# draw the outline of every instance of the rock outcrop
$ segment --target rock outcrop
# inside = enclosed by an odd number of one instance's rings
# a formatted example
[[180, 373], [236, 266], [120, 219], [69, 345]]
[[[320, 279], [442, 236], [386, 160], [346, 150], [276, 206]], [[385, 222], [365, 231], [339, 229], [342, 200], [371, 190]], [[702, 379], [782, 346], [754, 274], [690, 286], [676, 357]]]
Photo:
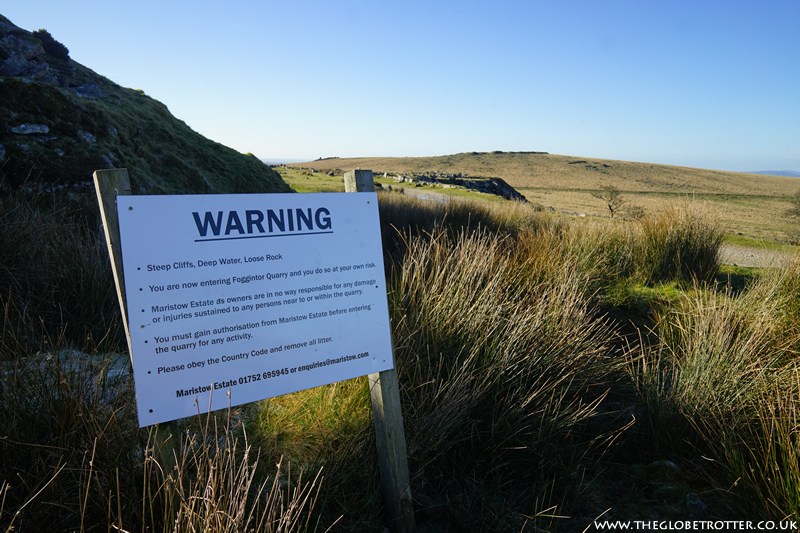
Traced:
[[58, 80], [45, 58], [46, 54], [43, 43], [30, 32], [17, 27], [0, 15], [0, 61], [0, 76], [18, 77], [56, 85]]
[[528, 202], [526, 198], [503, 180], [499, 178], [473, 177], [467, 177], [460, 174], [450, 174], [439, 172], [425, 172], [425, 173], [388, 176], [399, 182], [405, 182], [413, 185], [420, 184], [437, 184], [445, 188], [458, 187], [477, 192], [499, 196], [509, 200]]

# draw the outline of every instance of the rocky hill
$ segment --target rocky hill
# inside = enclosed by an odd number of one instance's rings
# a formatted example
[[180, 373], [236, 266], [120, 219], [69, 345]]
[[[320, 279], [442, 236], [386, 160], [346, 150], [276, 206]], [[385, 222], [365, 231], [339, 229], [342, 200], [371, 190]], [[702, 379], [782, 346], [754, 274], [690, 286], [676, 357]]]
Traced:
[[397, 157], [325, 158], [290, 165], [322, 172], [338, 169], [363, 168], [378, 173], [425, 173], [438, 172], [473, 177], [499, 177], [530, 199], [528, 192], [535, 190], [601, 190], [603, 186], [613, 186], [624, 192], [648, 193], [685, 194], [791, 196], [797, 189], [797, 182], [791, 178], [657, 164], [550, 154], [546, 152], [472, 152], [430, 157]]
[[69, 58], [68, 49], [43, 30], [32, 32], [19, 28], [0, 14], [0, 190], [15, 190], [22, 186], [32, 189], [45, 190], [87, 187], [94, 170], [110, 168], [128, 168], [134, 193], [170, 193], [292, 192], [277, 173], [251, 154], [243, 154], [204, 137], [170, 114], [165, 105], [136, 90], [121, 87]]

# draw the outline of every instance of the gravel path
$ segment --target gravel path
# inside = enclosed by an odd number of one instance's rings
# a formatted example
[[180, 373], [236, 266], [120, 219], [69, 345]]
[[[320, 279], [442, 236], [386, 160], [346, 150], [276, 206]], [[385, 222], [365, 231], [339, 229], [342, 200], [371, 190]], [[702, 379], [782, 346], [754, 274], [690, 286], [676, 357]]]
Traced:
[[793, 255], [789, 253], [759, 248], [746, 247], [734, 245], [722, 244], [721, 257], [723, 263], [746, 267], [762, 267], [779, 266], [783, 263], [792, 259]]

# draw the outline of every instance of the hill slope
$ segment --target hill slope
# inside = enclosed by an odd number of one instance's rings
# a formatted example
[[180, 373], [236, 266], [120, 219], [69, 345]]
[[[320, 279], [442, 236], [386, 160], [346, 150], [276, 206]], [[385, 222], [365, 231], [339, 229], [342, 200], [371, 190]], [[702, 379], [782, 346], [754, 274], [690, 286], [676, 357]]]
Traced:
[[754, 171], [748, 173], [754, 174], [767, 175], [782, 176], [789, 177], [800, 178], [800, 172], [793, 171], [787, 170], [773, 170], [769, 171]]
[[598, 190], [604, 185], [611, 185], [627, 192], [651, 192], [709, 194], [754, 194], [772, 196], [788, 196], [796, 192], [790, 187], [798, 182], [777, 176], [750, 175], [741, 173], [645, 163], [555, 155], [539, 152], [493, 152], [489, 153], [469, 152], [444, 156], [399, 158], [395, 157], [330, 158], [292, 165], [324, 171], [339, 169], [347, 170], [358, 167], [380, 172], [428, 172], [437, 171], [477, 176], [502, 178], [517, 189]]
[[291, 192], [279, 175], [252, 155], [245, 155], [204, 137], [170, 114], [166, 106], [138, 91], [121, 87], [70, 59], [66, 47], [52, 47], [40, 32], [31, 33], [16, 26], [0, 14], [0, 183], [5, 188], [16, 188], [24, 182], [66, 186], [90, 181], [93, 170], [127, 167], [135, 193]]
[[632, 212], [636, 209], [653, 212], [663, 208], [666, 202], [689, 199], [703, 201], [702, 208], [716, 216], [726, 232], [779, 242], [795, 242], [798, 238], [798, 227], [785, 216], [790, 197], [800, 188], [796, 178], [722, 171], [634, 162], [555, 155], [539, 152], [495, 152], [487, 153], [469, 152], [435, 157], [397, 158], [330, 158], [291, 165], [326, 172], [331, 170], [370, 169], [377, 173], [411, 173], [434, 172], [501, 178], [531, 201], [567, 213], [608, 216], [609, 212], [605, 203], [591, 195], [606, 186], [612, 186], [622, 191], [628, 209]]

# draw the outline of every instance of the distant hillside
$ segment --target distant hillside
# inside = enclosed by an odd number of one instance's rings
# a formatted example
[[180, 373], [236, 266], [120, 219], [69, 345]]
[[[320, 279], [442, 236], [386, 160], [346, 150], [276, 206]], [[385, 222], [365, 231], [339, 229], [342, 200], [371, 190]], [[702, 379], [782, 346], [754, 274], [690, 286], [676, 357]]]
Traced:
[[794, 221], [786, 216], [791, 197], [800, 190], [800, 183], [793, 177], [732, 172], [645, 163], [548, 154], [543, 152], [471, 152], [432, 157], [399, 157], [329, 158], [289, 165], [293, 167], [311, 169], [326, 173], [332, 170], [370, 169], [377, 174], [388, 173], [411, 174], [433, 173], [502, 179], [532, 202], [568, 215], [609, 217], [608, 205], [592, 193], [601, 193], [604, 187], [614, 187], [623, 193], [624, 207], [620, 213], [622, 217], [657, 212], [675, 202], [689, 201], [713, 216], [726, 233], [774, 242], [795, 242], [798, 231]]
[[791, 196], [795, 191], [797, 183], [784, 177], [769, 176], [665, 165], [548, 154], [543, 152], [471, 152], [432, 157], [384, 158], [377, 157], [359, 158], [330, 158], [290, 165], [324, 171], [339, 169], [346, 170], [357, 168], [370, 169], [376, 172], [435, 172], [460, 173], [464, 175], [501, 178], [517, 189], [586, 190], [597, 190], [606, 185], [614, 186], [625, 192], [658, 193], [761, 195], [772, 196]]
[[758, 171], [748, 172], [751, 174], [769, 175], [789, 177], [800, 178], [800, 172], [794, 171], [784, 170], [782, 171]]
[[245, 155], [204, 137], [170, 114], [166, 106], [139, 91], [121, 87], [70, 59], [67, 48], [45, 32], [29, 32], [16, 26], [0, 14], [0, 188], [15, 188], [24, 183], [65, 187], [90, 181], [94, 170], [109, 168], [128, 168], [134, 192], [139, 193], [284, 192], [292, 191], [276, 172], [252, 155]]

